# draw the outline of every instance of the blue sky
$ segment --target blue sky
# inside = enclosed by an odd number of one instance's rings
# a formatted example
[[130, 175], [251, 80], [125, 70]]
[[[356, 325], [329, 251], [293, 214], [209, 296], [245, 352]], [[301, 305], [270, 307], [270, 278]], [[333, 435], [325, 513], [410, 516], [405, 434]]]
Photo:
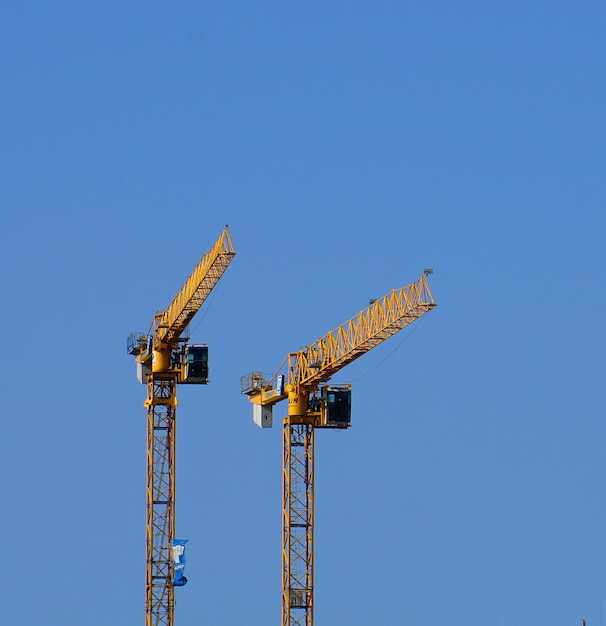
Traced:
[[606, 616], [604, 305], [606, 5], [598, 2], [290, 2], [111, 2], [5, 3], [0, 10], [0, 137], [0, 196], [4, 237], [1, 249], [4, 435], [0, 443], [5, 554], [0, 583], [3, 618], [10, 625], [104, 626], [143, 623], [145, 536], [145, 394], [124, 344], [130, 331], [146, 331], [157, 309], [166, 307], [199, 258], [228, 223], [238, 255], [193, 325], [193, 339], [211, 345], [211, 385], [179, 389], [177, 535], [188, 539], [187, 586], [177, 590], [176, 625], [260, 626], [280, 621], [281, 428], [259, 431], [240, 387], [240, 375], [252, 370], [275, 371], [286, 356], [352, 317], [372, 299], [415, 280], [428, 266], [438, 307], [415, 326], [368, 353], [332, 379], [353, 384], [353, 427], [345, 432], [318, 431], [316, 441], [316, 623], [341, 625], [560, 626], [598, 626]]

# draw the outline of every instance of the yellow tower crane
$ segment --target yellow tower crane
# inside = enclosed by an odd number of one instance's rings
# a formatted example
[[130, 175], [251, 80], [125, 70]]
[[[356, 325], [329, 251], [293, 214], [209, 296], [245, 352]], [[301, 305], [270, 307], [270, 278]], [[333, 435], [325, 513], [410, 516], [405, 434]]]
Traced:
[[436, 306], [426, 278], [432, 271], [426, 269], [422, 277], [408, 286], [394, 290], [372, 303], [347, 322], [298, 352], [291, 353], [274, 375], [254, 372], [242, 377], [242, 393], [247, 395], [253, 406], [253, 419], [259, 427], [272, 427], [272, 406], [288, 397], [288, 413], [283, 422], [283, 503], [282, 526], [282, 626], [313, 626], [314, 620], [314, 428], [349, 428], [351, 418], [351, 385], [323, 385], [338, 371], [432, 309]]
[[218, 282], [235, 255], [229, 230], [226, 226], [211, 250], [203, 256], [168, 307], [156, 314], [148, 334], [132, 333], [127, 340], [127, 352], [135, 357], [139, 382], [147, 385], [147, 397], [144, 405], [147, 410], [146, 568], [146, 626], [174, 626], [174, 570], [173, 541], [175, 537], [175, 459], [177, 384], [207, 384], [209, 375], [208, 348], [205, 344], [189, 344], [188, 325]]

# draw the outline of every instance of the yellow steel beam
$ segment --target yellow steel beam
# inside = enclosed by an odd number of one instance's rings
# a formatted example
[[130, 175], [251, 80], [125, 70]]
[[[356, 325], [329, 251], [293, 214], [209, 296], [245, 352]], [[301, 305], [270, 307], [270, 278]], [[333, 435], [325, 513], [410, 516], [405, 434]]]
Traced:
[[234, 249], [228, 227], [226, 226], [210, 251], [203, 256], [183, 285], [166, 309], [154, 319], [154, 348], [158, 349], [174, 345], [220, 279], [236, 253]]
[[292, 415], [284, 419], [283, 436], [283, 502], [282, 545], [282, 626], [313, 626], [314, 558], [314, 417], [300, 416], [295, 420]]
[[289, 363], [287, 384], [297, 391], [301, 389], [313, 389], [351, 362], [423, 315], [436, 306], [427, 281], [427, 273], [408, 286], [393, 290], [364, 309], [351, 319], [300, 351], [289, 355]]
[[146, 626], [174, 626], [174, 600], [172, 544], [175, 532], [175, 451], [176, 429], [176, 375], [170, 374], [151, 374], [148, 381], [148, 394], [145, 404], [148, 413], [147, 446], [146, 535]]

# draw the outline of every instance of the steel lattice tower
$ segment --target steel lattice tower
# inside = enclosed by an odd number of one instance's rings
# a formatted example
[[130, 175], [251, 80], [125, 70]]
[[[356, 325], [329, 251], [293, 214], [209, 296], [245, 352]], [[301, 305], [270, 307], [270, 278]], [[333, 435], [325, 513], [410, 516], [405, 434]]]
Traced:
[[176, 390], [177, 378], [175, 374], [154, 374], [149, 376], [148, 395], [146, 403], [148, 420], [147, 441], [147, 484], [146, 559], [146, 626], [173, 626], [174, 602], [172, 543], [175, 531], [175, 445]]
[[283, 437], [283, 545], [282, 549], [283, 577], [282, 626], [313, 626], [313, 605], [314, 505], [314, 428], [313, 419], [302, 417], [293, 418], [287, 417], [284, 422]]

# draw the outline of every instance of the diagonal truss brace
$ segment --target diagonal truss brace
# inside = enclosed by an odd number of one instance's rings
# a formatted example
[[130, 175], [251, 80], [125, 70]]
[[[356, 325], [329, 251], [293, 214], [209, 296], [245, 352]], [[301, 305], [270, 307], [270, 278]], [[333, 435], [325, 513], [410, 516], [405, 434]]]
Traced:
[[179, 291], [165, 310], [154, 319], [154, 344], [171, 346], [175, 344], [194, 316], [217, 284], [235, 255], [235, 252], [228, 227], [226, 226], [210, 251], [205, 253]]
[[313, 584], [314, 502], [314, 428], [313, 419], [301, 417], [295, 418], [287, 417], [284, 422], [283, 437], [284, 472], [283, 477], [283, 543], [282, 626], [313, 626]]
[[422, 316], [436, 306], [425, 273], [421, 278], [408, 286], [393, 290], [381, 298], [373, 302], [348, 321], [300, 351], [289, 355], [288, 383], [293, 389], [311, 391], [315, 390], [320, 383], [328, 380], [331, 376], [350, 363]]
[[173, 626], [174, 603], [172, 543], [175, 529], [175, 452], [176, 374], [151, 374], [148, 379], [148, 395], [145, 404], [147, 411], [147, 486], [146, 509], [146, 626]]

